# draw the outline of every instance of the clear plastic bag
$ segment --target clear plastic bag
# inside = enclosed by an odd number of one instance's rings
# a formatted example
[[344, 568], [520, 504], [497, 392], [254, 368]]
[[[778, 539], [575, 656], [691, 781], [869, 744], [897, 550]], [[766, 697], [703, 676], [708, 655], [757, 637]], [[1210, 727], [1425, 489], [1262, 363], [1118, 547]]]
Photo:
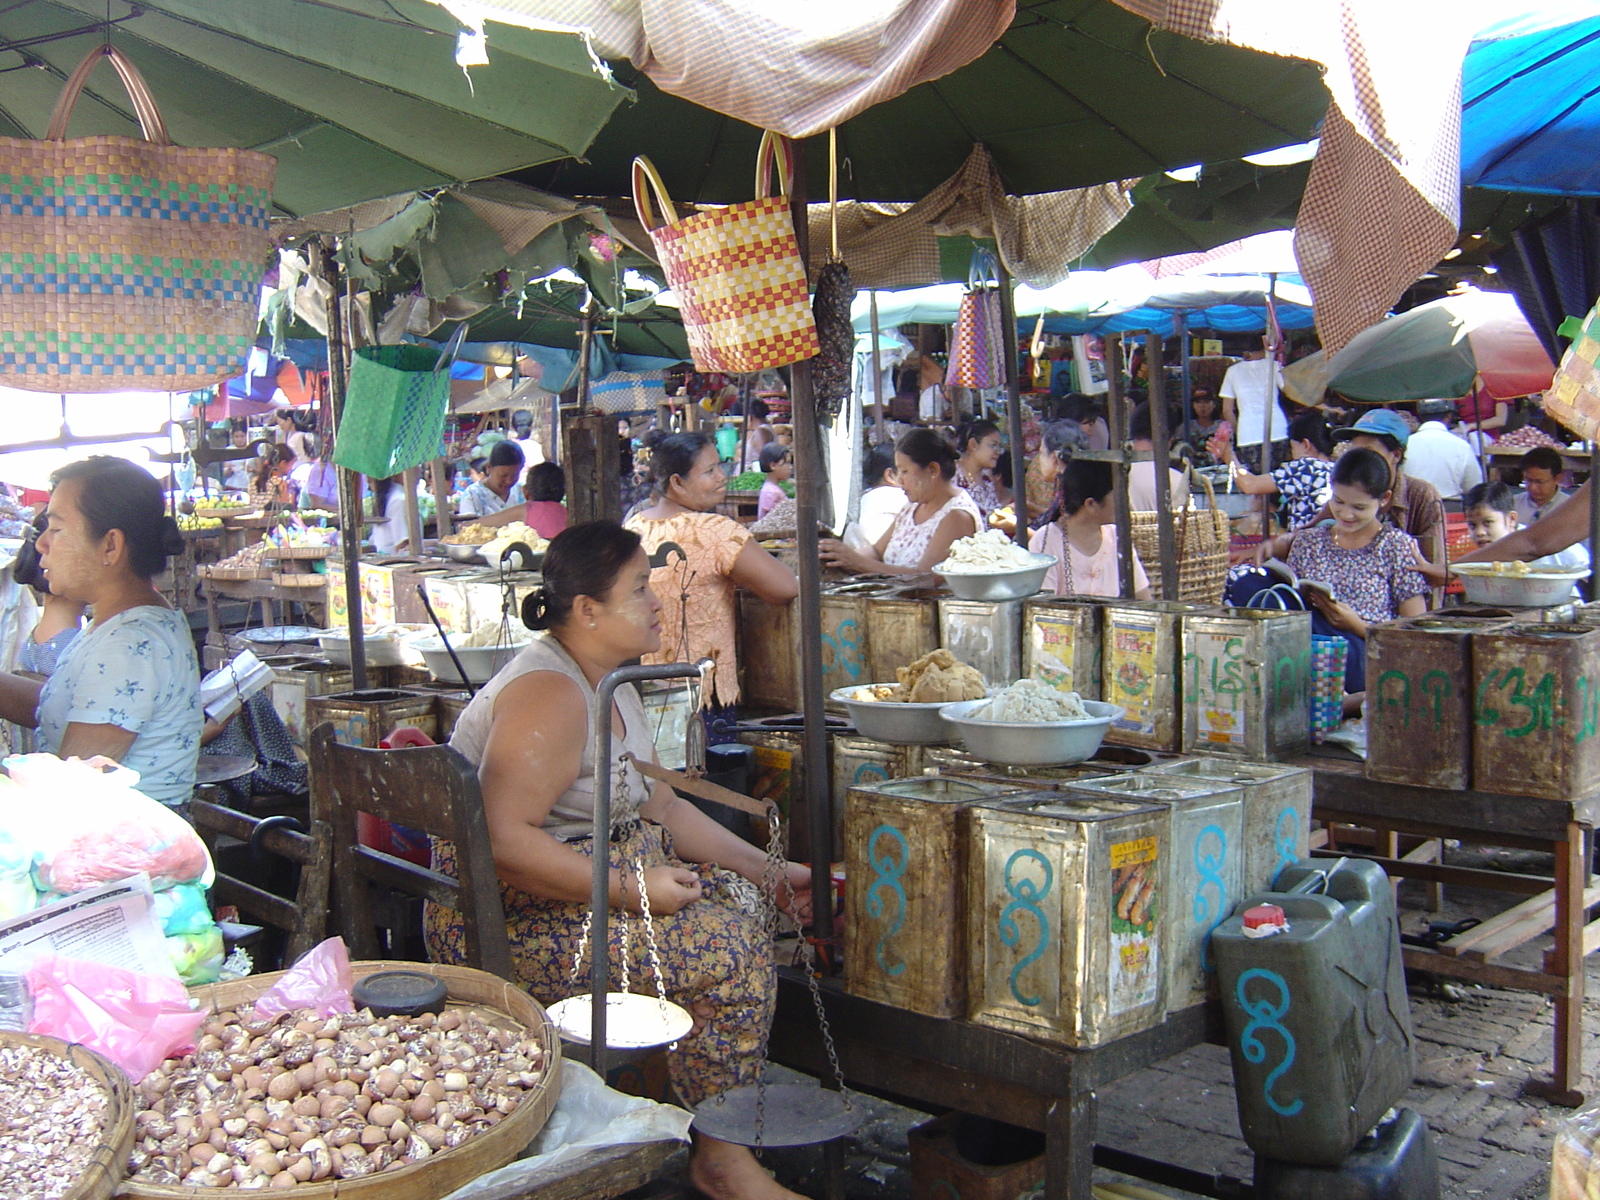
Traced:
[[195, 883], [208, 889], [215, 877], [208, 851], [191, 825], [171, 809], [135, 791], [139, 775], [104, 758], [64, 760], [50, 754], [12, 756], [0, 763], [10, 775], [11, 786], [0, 789], [0, 825], [31, 850], [34, 886], [40, 891], [68, 895], [143, 872], [150, 877], [152, 888], [158, 891], [178, 884]]
[[1553, 1151], [1550, 1200], [1596, 1200], [1600, 1195], [1600, 1156], [1596, 1152], [1596, 1138], [1600, 1131], [1600, 1102], [1593, 1102], [1580, 1108], [1559, 1123]]
[[194, 1007], [181, 982], [175, 979], [136, 973], [95, 963], [43, 954], [34, 961], [25, 978], [34, 1009], [27, 1030], [84, 1044], [119, 1065], [136, 1083], [166, 1059], [194, 1045], [194, 1035], [208, 1014]]
[[270, 988], [261, 994], [254, 1007], [255, 1015], [269, 1017], [298, 1008], [311, 1008], [321, 1017], [354, 1011], [352, 996], [353, 980], [347, 949], [341, 938], [333, 937], [325, 940], [308, 952]]

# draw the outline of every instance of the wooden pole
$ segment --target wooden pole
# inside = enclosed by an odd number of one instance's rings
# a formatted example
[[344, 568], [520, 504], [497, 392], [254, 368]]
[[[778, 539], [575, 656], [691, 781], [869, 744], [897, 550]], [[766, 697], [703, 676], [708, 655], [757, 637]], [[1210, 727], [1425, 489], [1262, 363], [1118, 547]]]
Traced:
[[440, 539], [454, 533], [450, 502], [453, 491], [451, 484], [451, 473], [445, 458], [440, 457], [432, 460], [430, 464], [430, 479], [436, 505], [436, 530]]
[[420, 479], [420, 467], [413, 467], [405, 470], [402, 474], [402, 486], [405, 490], [405, 519], [407, 528], [408, 554], [414, 556], [422, 554], [424, 535], [424, 528], [421, 516], [417, 489]]
[[1175, 331], [1179, 339], [1181, 372], [1181, 400], [1183, 420], [1183, 440], [1187, 445], [1193, 437], [1192, 391], [1190, 342], [1187, 324], [1187, 313], [1179, 311], [1174, 317]]
[[[363, 523], [358, 476], [347, 468], [338, 467], [336, 476], [340, 514], [341, 558], [344, 569], [353, 689], [360, 691], [368, 687], [368, 678], [365, 654], [361, 583], [359, 573]], [[331, 244], [324, 243], [322, 259], [323, 277], [330, 287], [327, 309], [328, 377], [328, 399], [335, 440], [342, 420], [348, 375], [348, 361], [341, 298], [344, 288], [341, 269]]]
[[[818, 528], [826, 486], [825, 469], [812, 382], [812, 362], [806, 359], [790, 367], [791, 414], [796, 464], [796, 525], [799, 591], [797, 599], [801, 653], [802, 753], [806, 763], [822, 765], [829, 760], [821, 657], [820, 566]], [[818, 769], [805, 771], [806, 808], [813, 884], [813, 932], [819, 939], [830, 940], [834, 933], [831, 866], [835, 851], [830, 782], [827, 771]], [[804, 143], [795, 142], [796, 163], [790, 201], [802, 261], [809, 261]]]
[[1128, 488], [1128, 465], [1131, 448], [1127, 438], [1128, 423], [1125, 408], [1122, 379], [1123, 361], [1122, 334], [1106, 335], [1104, 342], [1104, 364], [1107, 380], [1108, 418], [1111, 446], [1117, 457], [1113, 463], [1113, 499], [1119, 551], [1119, 596], [1129, 599], [1133, 593], [1133, 552], [1131, 528], [1131, 504]]
[[1011, 276], [1002, 259], [996, 255], [1002, 330], [1000, 344], [1007, 395], [1007, 417], [1012, 464], [1013, 511], [1015, 515], [1014, 538], [1024, 548], [1028, 545], [1029, 532], [1026, 505], [1026, 465], [1024, 453], [1023, 410], [1018, 373], [1017, 329]]
[[1160, 335], [1149, 331], [1146, 338], [1146, 365], [1149, 382], [1148, 393], [1152, 432], [1152, 462], [1157, 520], [1159, 564], [1163, 600], [1174, 601], [1179, 599], [1178, 588], [1179, 572], [1168, 476], [1171, 458], [1168, 415], [1165, 394], [1164, 363], [1164, 343]]
[[883, 393], [878, 301], [875, 290], [869, 292], [870, 314], [870, 325], [874, 402], [875, 444], [889, 441]]

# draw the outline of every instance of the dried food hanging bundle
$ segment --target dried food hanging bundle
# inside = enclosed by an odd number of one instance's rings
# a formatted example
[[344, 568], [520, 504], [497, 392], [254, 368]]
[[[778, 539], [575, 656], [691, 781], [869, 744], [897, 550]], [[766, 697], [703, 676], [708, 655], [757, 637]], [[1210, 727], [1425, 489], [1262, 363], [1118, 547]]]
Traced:
[[848, 268], [839, 254], [837, 227], [837, 175], [836, 130], [829, 130], [830, 177], [829, 184], [830, 228], [831, 241], [829, 258], [818, 273], [813, 300], [813, 310], [820, 350], [813, 363], [813, 391], [819, 415], [830, 421], [837, 416], [844, 400], [851, 394], [855, 338], [850, 311], [856, 292]]

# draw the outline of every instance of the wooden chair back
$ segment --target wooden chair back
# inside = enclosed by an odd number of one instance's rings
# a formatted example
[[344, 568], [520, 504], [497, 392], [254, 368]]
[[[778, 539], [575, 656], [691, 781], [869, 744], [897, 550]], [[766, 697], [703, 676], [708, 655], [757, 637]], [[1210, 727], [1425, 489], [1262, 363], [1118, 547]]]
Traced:
[[[456, 909], [463, 918], [468, 965], [512, 980], [509, 939], [476, 770], [460, 753], [444, 745], [389, 750], [360, 748], [336, 742], [334, 725], [325, 722], [312, 732], [309, 750], [312, 815], [324, 814], [332, 832], [332, 872], [341, 930], [354, 959], [381, 958], [373, 915], [372, 886], [387, 887]], [[359, 844], [356, 816], [361, 812], [451, 841], [456, 848], [457, 879]]]

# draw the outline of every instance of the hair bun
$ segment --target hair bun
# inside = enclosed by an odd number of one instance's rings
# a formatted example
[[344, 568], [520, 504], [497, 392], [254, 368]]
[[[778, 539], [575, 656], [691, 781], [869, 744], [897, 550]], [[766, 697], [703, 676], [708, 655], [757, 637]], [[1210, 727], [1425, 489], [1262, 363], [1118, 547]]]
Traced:
[[541, 586], [524, 597], [521, 610], [522, 621], [527, 628], [536, 631], [544, 631], [550, 627], [551, 605], [551, 598], [547, 588]]
[[161, 523], [162, 550], [166, 555], [171, 556], [182, 554], [185, 548], [185, 539], [182, 531], [173, 517], [169, 515], [163, 515]]

